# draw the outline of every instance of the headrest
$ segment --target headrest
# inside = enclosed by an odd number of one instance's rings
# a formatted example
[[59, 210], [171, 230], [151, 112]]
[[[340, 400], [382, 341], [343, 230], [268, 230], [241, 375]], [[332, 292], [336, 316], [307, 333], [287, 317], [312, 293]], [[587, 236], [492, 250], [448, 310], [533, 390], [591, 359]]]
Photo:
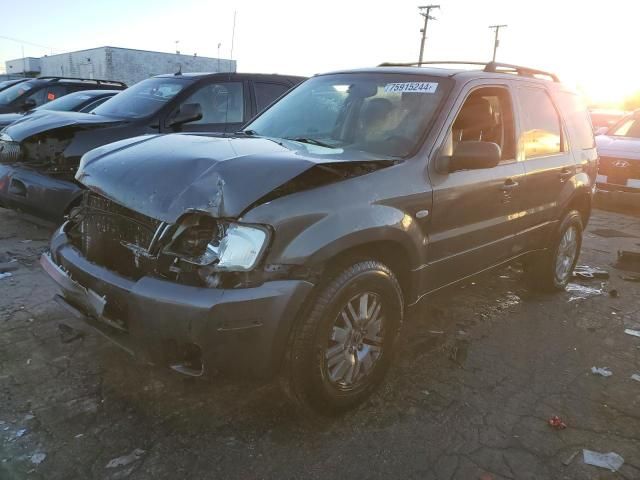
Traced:
[[488, 100], [480, 97], [473, 98], [473, 97], [466, 101], [459, 115], [454, 124], [454, 129], [484, 129], [494, 127], [497, 123], [493, 113], [491, 105]]
[[388, 99], [380, 98], [375, 98], [368, 101], [365, 106], [362, 117], [365, 122], [376, 121], [380, 120], [387, 116], [393, 109], [393, 104]]

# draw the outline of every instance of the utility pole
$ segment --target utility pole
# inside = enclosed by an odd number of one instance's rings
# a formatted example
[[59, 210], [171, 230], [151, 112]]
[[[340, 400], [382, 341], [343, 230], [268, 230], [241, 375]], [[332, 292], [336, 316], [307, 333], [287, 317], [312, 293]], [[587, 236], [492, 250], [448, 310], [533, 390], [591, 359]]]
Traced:
[[505, 28], [509, 25], [504, 24], [502, 25], [495, 25], [489, 26], [490, 29], [494, 29], [495, 31], [494, 47], [493, 52], [493, 57], [492, 61], [495, 62], [497, 49], [499, 45], [499, 32], [501, 28]]
[[420, 13], [424, 18], [424, 26], [421, 30], [422, 35], [421, 40], [420, 52], [419, 57], [419, 65], [422, 64], [423, 58], [426, 35], [428, 22], [430, 20], [436, 20], [436, 18], [430, 15], [431, 10], [440, 8], [440, 5], [429, 5], [425, 6], [419, 6]]

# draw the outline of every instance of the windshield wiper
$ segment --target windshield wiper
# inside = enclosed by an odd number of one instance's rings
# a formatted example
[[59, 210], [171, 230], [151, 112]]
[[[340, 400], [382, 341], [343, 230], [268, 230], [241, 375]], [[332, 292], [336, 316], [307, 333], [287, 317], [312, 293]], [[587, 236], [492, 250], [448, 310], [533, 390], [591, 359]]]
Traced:
[[295, 141], [296, 142], [309, 144], [322, 147], [334, 149], [338, 147], [323, 142], [313, 138], [301, 137], [296, 137], [294, 138], [285, 138], [285, 140]]

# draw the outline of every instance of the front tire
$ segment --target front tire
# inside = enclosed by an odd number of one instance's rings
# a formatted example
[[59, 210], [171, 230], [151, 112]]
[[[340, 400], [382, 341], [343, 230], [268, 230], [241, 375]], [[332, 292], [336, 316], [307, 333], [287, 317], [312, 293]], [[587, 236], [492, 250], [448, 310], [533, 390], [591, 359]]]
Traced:
[[334, 275], [320, 290], [295, 326], [291, 336], [282, 377], [282, 385], [286, 394], [305, 415], [312, 412], [326, 415], [340, 413], [356, 406], [369, 397], [383, 378], [390, 365], [394, 346], [403, 318], [403, 297], [398, 281], [391, 270], [379, 261], [368, 260], [356, 263]]
[[564, 290], [571, 278], [579, 257], [582, 242], [583, 230], [582, 218], [578, 210], [572, 210], [565, 215], [556, 233], [548, 250], [530, 259], [526, 266], [528, 281], [533, 288], [548, 292]]

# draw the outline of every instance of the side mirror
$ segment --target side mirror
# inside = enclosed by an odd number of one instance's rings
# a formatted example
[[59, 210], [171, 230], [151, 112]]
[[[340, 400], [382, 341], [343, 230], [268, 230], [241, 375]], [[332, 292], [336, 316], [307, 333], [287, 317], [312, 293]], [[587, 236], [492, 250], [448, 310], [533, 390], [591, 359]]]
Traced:
[[501, 149], [496, 143], [479, 141], [462, 141], [457, 145], [449, 162], [449, 172], [460, 170], [468, 170], [490, 168], [494, 167], [499, 164], [501, 157]]
[[608, 134], [607, 133], [610, 127], [603, 126], [598, 128], [597, 128], [594, 133], [595, 136]]
[[168, 126], [173, 127], [179, 126], [184, 124], [202, 119], [203, 115], [201, 105], [198, 103], [192, 103], [190, 104], [183, 104], [175, 114], [170, 118], [168, 122]]
[[29, 98], [25, 100], [24, 101], [21, 106], [21, 109], [26, 112], [36, 107], [36, 103], [34, 99], [30, 98]]

